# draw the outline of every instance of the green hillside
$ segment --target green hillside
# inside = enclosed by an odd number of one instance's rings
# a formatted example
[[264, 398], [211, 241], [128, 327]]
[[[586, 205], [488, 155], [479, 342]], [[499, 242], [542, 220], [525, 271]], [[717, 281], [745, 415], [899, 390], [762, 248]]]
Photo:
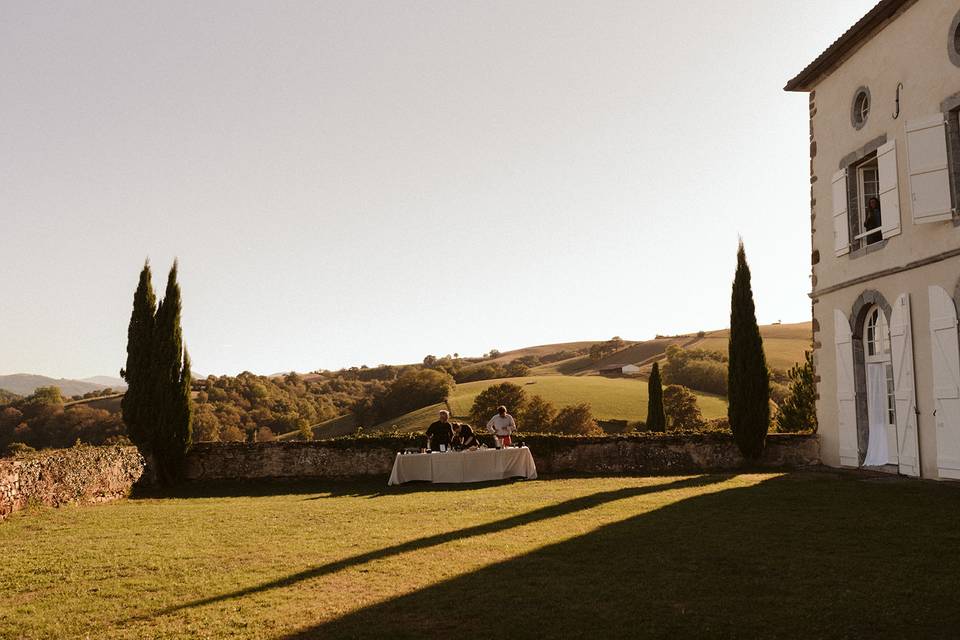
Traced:
[[[644, 380], [625, 378], [609, 378], [598, 376], [569, 376], [547, 375], [482, 381], [463, 384], [456, 387], [449, 400], [449, 404], [455, 418], [466, 418], [474, 400], [481, 391], [494, 384], [509, 382], [522, 386], [528, 395], [539, 395], [558, 407], [585, 402], [591, 404], [594, 416], [599, 419], [625, 419], [629, 421], [645, 420], [647, 404], [647, 385]], [[435, 419], [436, 412], [447, 407], [438, 404], [415, 411], [377, 426], [372, 430], [393, 430], [394, 426], [401, 431], [413, 431], [422, 430]], [[726, 416], [726, 401], [722, 398], [706, 394], [698, 394], [698, 403], [706, 419]]]
[[[811, 350], [812, 336], [812, 326], [810, 322], [789, 324], [765, 325], [760, 327], [767, 362], [769, 366], [781, 369], [788, 369], [804, 359], [804, 351]], [[723, 353], [727, 352], [729, 336], [729, 329], [707, 332], [705, 337], [692, 343], [688, 348], [697, 348], [717, 351]]]

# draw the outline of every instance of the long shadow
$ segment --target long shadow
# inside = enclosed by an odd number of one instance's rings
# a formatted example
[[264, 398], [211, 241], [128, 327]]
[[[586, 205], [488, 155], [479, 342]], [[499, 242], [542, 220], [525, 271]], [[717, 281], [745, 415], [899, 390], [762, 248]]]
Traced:
[[577, 511], [592, 508], [605, 503], [632, 497], [664, 491], [705, 486], [727, 480], [730, 475], [706, 475], [693, 477], [666, 483], [601, 492], [577, 498], [492, 522], [424, 537], [317, 566], [285, 577], [229, 592], [191, 601], [152, 613], [135, 617], [131, 620], [144, 620], [176, 612], [292, 585], [376, 560], [440, 545], [457, 540], [463, 540], [565, 515]]
[[960, 492], [924, 483], [853, 483], [813, 474], [798, 474], [682, 500], [667, 506], [410, 593], [287, 636], [288, 640], [319, 638], [412, 638], [454, 635], [460, 638], [575, 638], [581, 637], [702, 638], [957, 638], [960, 627]]

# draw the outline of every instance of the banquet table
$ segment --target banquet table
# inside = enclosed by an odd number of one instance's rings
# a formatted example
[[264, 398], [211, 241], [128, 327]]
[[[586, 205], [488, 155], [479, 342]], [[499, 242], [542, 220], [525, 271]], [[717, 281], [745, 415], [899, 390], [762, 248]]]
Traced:
[[400, 454], [396, 455], [388, 485], [396, 485], [412, 481], [426, 481], [436, 483], [458, 483], [479, 482], [519, 477], [527, 479], [537, 479], [536, 465], [528, 447], [510, 447], [501, 449], [480, 449], [472, 451]]

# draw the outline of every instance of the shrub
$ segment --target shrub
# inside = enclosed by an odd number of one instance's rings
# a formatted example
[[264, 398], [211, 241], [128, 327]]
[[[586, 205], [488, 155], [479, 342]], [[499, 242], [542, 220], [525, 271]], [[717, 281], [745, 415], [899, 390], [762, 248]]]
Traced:
[[497, 411], [497, 407], [501, 405], [506, 406], [509, 413], [514, 416], [519, 428], [523, 429], [523, 416], [528, 403], [526, 394], [522, 387], [512, 383], [507, 382], [499, 384], [492, 385], [480, 393], [475, 399], [470, 411], [470, 422], [476, 427], [483, 429], [489, 420]]
[[33, 447], [21, 442], [13, 442], [5, 446], [4, 455], [10, 457], [16, 457], [33, 453], [36, 451]]
[[567, 406], [559, 411], [553, 422], [551, 430], [555, 433], [574, 435], [599, 435], [603, 433], [592, 416], [590, 405], [585, 403]]
[[807, 430], [817, 431], [818, 426], [815, 403], [816, 395], [816, 385], [811, 351], [806, 351], [804, 363], [795, 365], [788, 373], [792, 381], [787, 396], [781, 404], [776, 417], [777, 430], [781, 432], [793, 432]]
[[523, 412], [523, 430], [527, 432], [549, 432], [556, 416], [557, 412], [553, 405], [538, 395], [534, 395], [530, 400]]
[[703, 425], [704, 421], [696, 400], [696, 396], [688, 389], [680, 385], [668, 385], [663, 392], [663, 404], [668, 424], [669, 430], [698, 429]]

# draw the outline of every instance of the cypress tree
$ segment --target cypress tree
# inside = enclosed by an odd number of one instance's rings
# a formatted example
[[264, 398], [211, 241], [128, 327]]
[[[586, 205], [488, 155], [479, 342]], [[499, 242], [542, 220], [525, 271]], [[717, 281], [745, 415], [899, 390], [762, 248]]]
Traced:
[[737, 255], [737, 267], [732, 288], [729, 348], [728, 379], [728, 421], [738, 446], [746, 459], [753, 460], [758, 459], [763, 450], [770, 420], [769, 395], [769, 377], [762, 341], [756, 319], [749, 267], [746, 260], [744, 247], [741, 239]]
[[147, 260], [140, 274], [139, 283], [134, 295], [132, 312], [128, 328], [127, 357], [126, 364], [120, 373], [129, 386], [121, 401], [123, 421], [126, 425], [130, 439], [144, 454], [152, 451], [155, 425], [153, 421], [152, 398], [154, 387], [152, 360], [156, 305], [156, 297], [153, 291], [151, 269]]
[[177, 278], [178, 266], [176, 260], [169, 273], [165, 294], [156, 312], [155, 335], [153, 354], [155, 374], [152, 398], [156, 416], [155, 454], [161, 481], [167, 484], [175, 482], [179, 477], [183, 459], [192, 442], [192, 405], [190, 393], [191, 374], [189, 357], [184, 346], [180, 321], [181, 317], [181, 294]]
[[654, 362], [651, 372], [648, 384], [648, 397], [647, 426], [648, 430], [656, 432], [666, 432], [666, 420], [663, 402], [663, 394], [661, 378], [658, 363]]

